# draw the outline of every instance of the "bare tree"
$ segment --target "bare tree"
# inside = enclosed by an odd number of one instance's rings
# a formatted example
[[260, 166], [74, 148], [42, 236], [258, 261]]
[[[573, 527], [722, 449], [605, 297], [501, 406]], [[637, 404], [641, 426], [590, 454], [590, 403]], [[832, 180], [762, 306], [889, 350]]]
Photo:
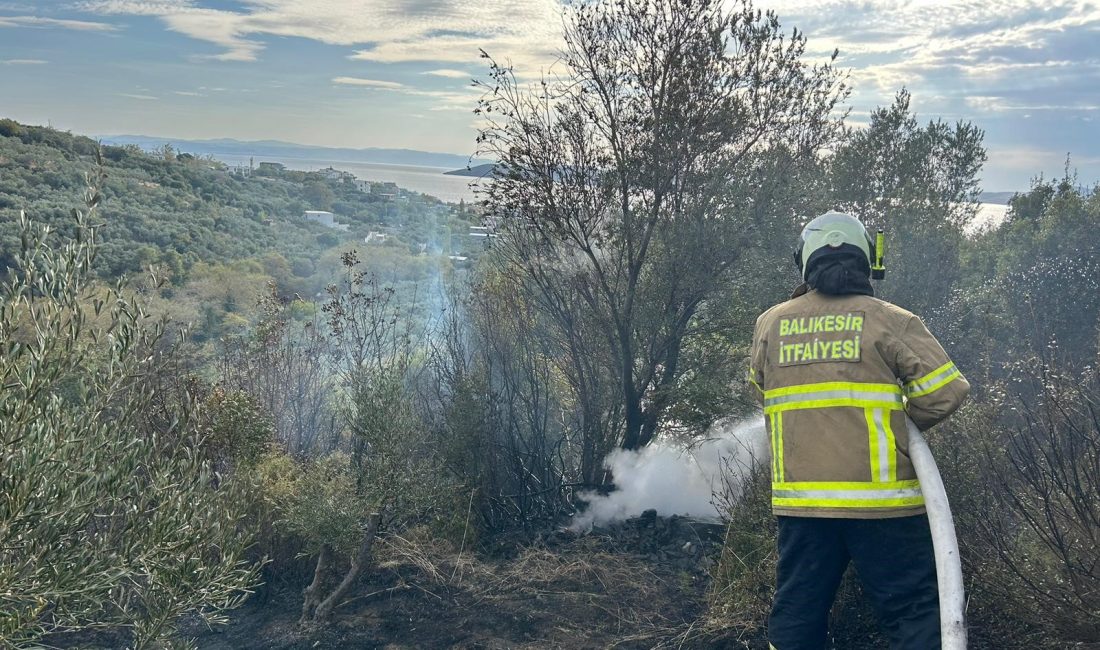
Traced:
[[254, 332], [221, 340], [222, 354], [219, 360], [221, 380], [226, 388], [240, 390], [252, 396], [273, 416], [279, 441], [288, 453], [300, 455], [330, 450], [336, 445], [337, 417], [332, 398], [335, 384], [331, 369], [326, 363], [329, 352], [328, 341], [316, 322], [297, 324], [290, 317], [287, 308], [272, 285], [270, 292], [260, 297], [258, 303], [262, 317]]
[[579, 455], [573, 441], [577, 423], [562, 403], [572, 398], [550, 354], [552, 345], [543, 334], [536, 307], [518, 291], [517, 285], [489, 270], [472, 292], [448, 306], [446, 319], [432, 347], [430, 390], [425, 393], [445, 466], [473, 493], [469, 505], [487, 531], [553, 519], [570, 509], [569, 497], [579, 472]]
[[584, 419], [587, 480], [600, 472], [597, 462], [610, 447], [637, 448], [653, 440], [685, 370], [682, 346], [698, 329], [701, 306], [731, 284], [746, 251], [771, 219], [785, 209], [777, 200], [785, 178], [812, 159], [840, 130], [832, 112], [848, 91], [831, 63], [813, 67], [802, 61], [805, 41], [797, 31], [785, 37], [774, 14], [755, 11], [747, 4], [728, 14], [717, 0], [627, 0], [577, 4], [566, 15], [563, 73], [528, 88], [510, 68], [489, 59], [490, 73], [478, 111], [487, 121], [479, 137], [481, 155], [499, 160], [498, 172], [485, 191], [488, 216], [503, 231], [497, 256], [508, 273], [517, 276], [555, 329]]
[[1054, 627], [1059, 638], [1094, 642], [1100, 639], [1100, 473], [1100, 375], [1093, 366], [1080, 373], [1063, 371], [1041, 359], [1030, 359], [1019, 364], [1014, 383], [1017, 389], [1002, 396], [1014, 407], [1003, 415], [1008, 425], [1000, 430], [1002, 444], [986, 444], [983, 460], [988, 468], [985, 479], [993, 488], [994, 504], [975, 524], [979, 541], [993, 549], [1002, 569], [993, 574], [993, 590], [1003, 590], [1004, 602], [1021, 604], [1021, 614], [1036, 625]]

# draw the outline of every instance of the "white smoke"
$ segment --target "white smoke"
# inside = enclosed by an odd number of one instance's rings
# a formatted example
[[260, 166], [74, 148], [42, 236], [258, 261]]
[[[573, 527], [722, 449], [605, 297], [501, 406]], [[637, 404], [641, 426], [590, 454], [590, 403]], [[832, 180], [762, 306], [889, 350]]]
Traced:
[[708, 439], [689, 448], [667, 441], [658, 441], [642, 449], [634, 451], [615, 450], [604, 459], [604, 466], [612, 472], [616, 490], [609, 494], [588, 493], [580, 496], [588, 503], [588, 508], [576, 516], [569, 528], [575, 531], [588, 531], [594, 526], [637, 516], [650, 509], [655, 509], [659, 515], [668, 516], [673, 514], [712, 519], [720, 515], [714, 499], [715, 494], [737, 492], [744, 472], [755, 462], [765, 461], [769, 451], [765, 439], [763, 419], [755, 419], [715, 426]]

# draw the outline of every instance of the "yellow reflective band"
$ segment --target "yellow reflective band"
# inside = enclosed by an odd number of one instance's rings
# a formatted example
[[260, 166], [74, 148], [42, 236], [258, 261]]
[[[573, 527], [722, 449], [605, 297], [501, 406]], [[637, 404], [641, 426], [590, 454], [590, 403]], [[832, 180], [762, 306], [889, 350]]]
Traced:
[[870, 458], [871, 481], [882, 483], [896, 481], [896, 440], [890, 425], [889, 413], [884, 413], [882, 408], [866, 408], [865, 417], [868, 429]]
[[875, 413], [881, 414], [881, 409], [866, 408], [864, 411], [868, 434], [870, 471], [870, 480], [875, 481], [881, 481], [881, 446], [883, 442], [883, 436], [879, 434], [880, 429], [876, 426], [875, 417]]
[[754, 377], [755, 373], [753, 368], [750, 367], [747, 377], [747, 381], [756, 388], [759, 392], [764, 393], [764, 391], [760, 385], [756, 382]]
[[902, 390], [897, 384], [887, 383], [841, 382], [822, 382], [820, 383], [795, 385], [786, 387], [772, 389], [765, 392], [765, 398], [770, 398], [788, 395], [841, 390], [846, 390], [858, 392], [891, 393], [901, 396]]
[[773, 413], [769, 415], [770, 440], [772, 455], [772, 472], [773, 480], [782, 480], [783, 477], [779, 476], [778, 464], [777, 435], [777, 414]]
[[781, 481], [785, 478], [783, 435], [783, 417], [782, 413], [775, 413], [774, 415], [776, 426], [776, 449], [778, 457], [776, 465], [777, 469], [775, 476], [776, 480]]
[[917, 387], [921, 384], [927, 383], [938, 375], [954, 367], [953, 362], [949, 361], [922, 377], [909, 382], [908, 386], [912, 386]]
[[772, 506], [794, 508], [851, 508], [856, 509], [889, 508], [913, 506], [922, 506], [925, 502], [923, 496], [892, 499], [829, 499], [777, 498], [773, 497]]
[[902, 389], [895, 384], [848, 382], [825, 382], [823, 383], [797, 385], [764, 391], [765, 413], [799, 409], [842, 407], [877, 408], [892, 410], [899, 410], [903, 409]]
[[906, 386], [906, 393], [909, 398], [920, 397], [934, 392], [955, 379], [961, 376], [961, 372], [957, 368], [954, 363], [950, 361], [921, 378], [910, 382]]
[[924, 505], [924, 499], [917, 480], [913, 480], [884, 483], [858, 482], [807, 482], [773, 483], [773, 491], [772, 500], [773, 506], [815, 508], [882, 508]]
[[888, 410], [903, 410], [903, 404], [900, 395], [895, 398], [891, 396], [870, 394], [864, 395], [825, 397], [818, 399], [812, 399], [816, 395], [808, 395], [809, 399], [793, 401], [775, 402], [769, 404], [766, 399], [764, 412], [768, 414], [790, 410], [824, 408], [845, 407], [868, 408], [878, 408]]
[[892, 430], [890, 414], [886, 413], [882, 420], [885, 435], [886, 446], [888, 451], [887, 455], [886, 482], [897, 482], [897, 448], [895, 435]]
[[916, 490], [919, 494], [920, 486], [919, 480], [915, 479], [900, 480], [887, 483], [877, 483], [866, 481], [793, 481], [789, 482], [773, 481], [772, 490], [803, 491], [819, 491], [823, 490], [871, 492], [889, 490]]

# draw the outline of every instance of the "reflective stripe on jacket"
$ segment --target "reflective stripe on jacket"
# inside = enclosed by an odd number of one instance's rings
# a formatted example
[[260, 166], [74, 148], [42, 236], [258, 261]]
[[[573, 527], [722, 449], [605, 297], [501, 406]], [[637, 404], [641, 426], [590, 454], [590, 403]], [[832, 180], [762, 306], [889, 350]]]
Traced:
[[751, 354], [749, 379], [758, 389], [772, 446], [772, 505], [776, 515], [876, 518], [914, 515], [924, 511], [924, 500], [907, 452], [906, 413], [923, 431], [941, 421], [959, 407], [969, 391], [968, 383], [918, 317], [892, 304], [864, 295], [831, 296], [811, 291], [768, 310], [757, 319]]

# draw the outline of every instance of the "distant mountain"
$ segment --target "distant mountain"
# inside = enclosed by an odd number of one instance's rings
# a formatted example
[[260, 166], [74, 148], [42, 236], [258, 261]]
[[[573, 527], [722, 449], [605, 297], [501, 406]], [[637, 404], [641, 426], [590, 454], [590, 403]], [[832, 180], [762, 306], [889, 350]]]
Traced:
[[491, 175], [495, 168], [495, 164], [491, 163], [480, 164], [480, 165], [465, 167], [449, 171], [443, 173], [446, 175], [450, 175], [470, 177], [483, 178]]
[[246, 156], [278, 160], [282, 158], [421, 166], [448, 168], [488, 165], [490, 161], [474, 159], [458, 154], [429, 152], [407, 149], [365, 148], [336, 148], [306, 145], [274, 140], [248, 141], [225, 139], [190, 140], [157, 136], [133, 135], [105, 135], [98, 138], [105, 144], [117, 146], [131, 144], [147, 150], [170, 144], [179, 151], [200, 155], [241, 157]]
[[985, 203], [1002, 205], [1006, 205], [1011, 198], [1019, 192], [1011, 191], [999, 191], [995, 192], [982, 192], [978, 199], [980, 203]]

